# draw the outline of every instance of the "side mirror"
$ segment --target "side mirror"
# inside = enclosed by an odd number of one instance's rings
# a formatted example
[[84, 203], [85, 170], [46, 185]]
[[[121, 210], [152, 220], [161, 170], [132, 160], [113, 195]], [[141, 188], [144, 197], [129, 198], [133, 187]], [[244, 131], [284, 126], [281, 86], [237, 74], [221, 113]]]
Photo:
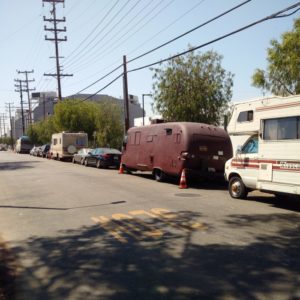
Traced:
[[238, 145], [236, 151], [236, 156], [241, 154], [242, 153], [242, 149], [241, 145]]

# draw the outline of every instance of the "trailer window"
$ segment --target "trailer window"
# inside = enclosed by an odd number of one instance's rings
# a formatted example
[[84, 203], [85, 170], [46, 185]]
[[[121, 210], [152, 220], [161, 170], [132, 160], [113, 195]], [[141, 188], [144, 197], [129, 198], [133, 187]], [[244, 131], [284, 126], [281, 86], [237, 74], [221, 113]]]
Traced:
[[244, 111], [240, 112], [238, 118], [238, 122], [248, 122], [253, 121], [253, 110], [248, 110], [250, 111]]
[[154, 136], [150, 135], [148, 137], [147, 135], [146, 141], [149, 142], [153, 142], [153, 137]]
[[57, 143], [57, 139], [53, 139], [53, 145], [56, 145]]
[[140, 144], [141, 134], [141, 132], [136, 132], [135, 135], [135, 144], [138, 145]]
[[172, 128], [167, 128], [165, 129], [166, 131], [166, 135], [172, 135]]
[[174, 134], [174, 143], [180, 144], [181, 140], [181, 134]]
[[86, 142], [86, 138], [84, 137], [79, 137], [81, 138], [77, 138], [76, 141], [76, 145], [81, 146], [85, 146]]
[[276, 140], [295, 139], [299, 139], [299, 117], [286, 117], [288, 118], [283, 118], [264, 120], [264, 132], [263, 139], [266, 140]]

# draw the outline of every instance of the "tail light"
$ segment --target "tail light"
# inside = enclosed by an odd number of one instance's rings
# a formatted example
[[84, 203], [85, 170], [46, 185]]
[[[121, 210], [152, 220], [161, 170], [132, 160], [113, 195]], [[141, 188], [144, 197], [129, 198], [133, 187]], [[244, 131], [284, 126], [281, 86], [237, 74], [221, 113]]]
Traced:
[[105, 159], [109, 159], [111, 156], [111, 154], [104, 154], [103, 157]]
[[179, 155], [179, 159], [184, 160], [185, 160], [190, 157], [190, 154], [189, 153], [185, 151], [186, 152], [181, 152], [180, 157]]

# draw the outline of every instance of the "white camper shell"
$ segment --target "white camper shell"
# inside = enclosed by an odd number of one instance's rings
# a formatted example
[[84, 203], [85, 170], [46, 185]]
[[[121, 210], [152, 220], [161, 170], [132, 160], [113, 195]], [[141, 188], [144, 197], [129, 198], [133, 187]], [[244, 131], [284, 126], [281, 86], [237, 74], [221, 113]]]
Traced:
[[88, 145], [88, 137], [87, 133], [81, 132], [76, 133], [66, 132], [62, 132], [58, 133], [52, 134], [50, 152], [51, 158], [59, 160], [71, 160], [74, 154], [78, 152], [81, 148], [86, 148]]
[[[229, 189], [230, 195], [234, 198], [245, 198], [248, 192], [255, 189], [276, 194], [291, 194], [300, 195], [300, 95], [295, 96], [283, 97], [270, 97], [248, 102], [238, 103], [234, 106], [232, 117], [228, 127], [228, 132], [232, 140], [233, 148], [236, 153], [234, 157], [226, 162], [225, 169], [225, 177], [229, 182]], [[238, 148], [237, 146], [238, 142], [242, 142]]]

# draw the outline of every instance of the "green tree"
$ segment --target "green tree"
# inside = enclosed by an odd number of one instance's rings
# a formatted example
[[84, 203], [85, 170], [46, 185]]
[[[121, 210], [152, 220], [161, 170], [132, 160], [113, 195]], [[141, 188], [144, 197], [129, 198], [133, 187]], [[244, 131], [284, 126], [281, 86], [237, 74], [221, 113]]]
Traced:
[[82, 131], [87, 132], [90, 139], [95, 129], [95, 121], [96, 113], [98, 109], [96, 103], [88, 102], [83, 102], [79, 100], [64, 100], [59, 103], [55, 106], [54, 113], [54, 124], [58, 131], [71, 131], [75, 132]]
[[267, 49], [268, 56], [267, 59], [268, 63], [267, 70], [257, 69], [256, 70], [252, 78], [252, 82], [253, 86], [260, 88], [264, 91], [269, 91], [276, 95], [285, 96], [295, 94], [300, 94], [300, 17], [294, 21], [294, 27], [292, 31], [286, 32], [281, 36], [281, 42], [274, 40], [270, 40], [271, 47]]
[[94, 140], [94, 134], [98, 146], [110, 146], [116, 148], [120, 148], [122, 143], [123, 135], [123, 129], [121, 109], [118, 103], [111, 101], [106, 101], [98, 103], [92, 102], [83, 102], [80, 100], [65, 100], [57, 104], [55, 107], [53, 116], [49, 117], [45, 120], [34, 124], [27, 130], [27, 134], [35, 144], [44, 144], [50, 142], [52, 133], [63, 131], [69, 131], [74, 132], [83, 131], [88, 133], [90, 144], [93, 144]]
[[185, 56], [178, 57], [168, 61], [166, 65], [160, 68], [155, 68], [153, 77], [154, 81], [153, 87], [154, 103], [154, 109], [162, 114], [163, 118], [169, 121], [183, 121], [200, 122], [218, 125], [222, 123], [223, 119], [223, 115], [228, 108], [228, 104], [232, 96], [233, 76], [230, 72], [226, 72], [221, 66], [222, 56], [213, 51], [209, 51], [203, 54], [197, 54], [191, 52]]
[[99, 108], [96, 120], [96, 126], [97, 130], [96, 135], [97, 144], [104, 147], [109, 146], [113, 148], [121, 148], [123, 137], [124, 132], [122, 120], [122, 113], [121, 108], [119, 104], [109, 101], [105, 101], [99, 104]]

